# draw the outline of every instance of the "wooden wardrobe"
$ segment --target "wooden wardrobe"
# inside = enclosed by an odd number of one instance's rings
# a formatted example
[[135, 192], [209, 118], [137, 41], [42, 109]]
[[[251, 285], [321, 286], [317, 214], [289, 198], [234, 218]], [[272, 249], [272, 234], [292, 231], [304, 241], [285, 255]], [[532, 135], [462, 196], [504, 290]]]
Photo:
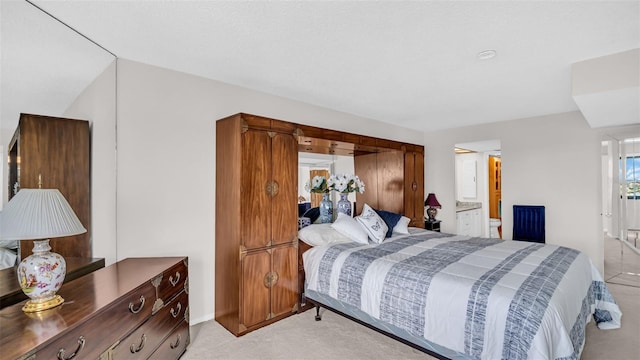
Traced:
[[375, 208], [402, 213], [411, 219], [411, 226], [424, 227], [424, 147], [393, 141], [315, 127], [241, 113], [216, 121], [216, 160], [215, 319], [232, 333], [238, 336], [283, 318], [299, 310], [305, 299], [301, 297], [304, 281], [304, 272], [300, 261], [297, 234], [298, 152], [307, 152], [353, 156], [355, 172], [366, 184], [365, 194], [356, 194], [356, 215], [360, 212], [365, 202]]
[[216, 122], [216, 264], [215, 319], [232, 333], [238, 336], [295, 313], [298, 305], [297, 258], [297, 176], [298, 172], [297, 141], [294, 135], [295, 128], [294, 124], [243, 114], [239, 114]]
[[[9, 201], [19, 188], [38, 188], [41, 180], [41, 187], [47, 189], [58, 189], [67, 200], [87, 232], [79, 235], [49, 239], [52, 251], [60, 254], [64, 257], [83, 257], [88, 258], [92, 257], [91, 236], [90, 139], [89, 121], [22, 113], [20, 117], [18, 126], [8, 147], [8, 165], [9, 170], [8, 195]], [[23, 258], [32, 254], [33, 240], [22, 240], [20, 244], [20, 256]]]

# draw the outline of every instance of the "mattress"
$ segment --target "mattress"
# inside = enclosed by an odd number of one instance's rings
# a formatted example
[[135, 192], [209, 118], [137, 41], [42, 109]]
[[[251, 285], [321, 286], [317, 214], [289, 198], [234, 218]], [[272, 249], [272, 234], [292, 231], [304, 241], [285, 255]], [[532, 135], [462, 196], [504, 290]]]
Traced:
[[619, 328], [621, 313], [598, 272], [587, 256], [573, 249], [558, 246], [506, 240], [476, 238], [413, 230], [413, 234], [388, 239], [381, 244], [338, 243], [314, 247], [303, 254], [306, 277], [306, 297], [329, 306], [357, 314], [367, 322], [431, 351], [450, 358], [493, 359], [499, 358], [578, 359], [584, 346], [586, 324], [594, 317], [600, 329]]

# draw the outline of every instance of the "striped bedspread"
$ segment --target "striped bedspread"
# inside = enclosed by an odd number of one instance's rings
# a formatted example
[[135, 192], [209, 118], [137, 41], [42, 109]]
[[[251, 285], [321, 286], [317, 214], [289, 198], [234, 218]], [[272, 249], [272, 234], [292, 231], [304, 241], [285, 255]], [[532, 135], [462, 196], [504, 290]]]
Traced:
[[585, 340], [585, 325], [593, 317], [601, 328], [616, 328], [620, 326], [621, 313], [599, 274], [586, 255], [569, 248], [527, 242], [477, 238], [426, 232], [392, 239], [379, 244], [342, 243], [312, 248], [303, 254], [308, 289], [324, 294], [363, 311], [373, 317], [472, 358], [486, 359], [579, 359]]

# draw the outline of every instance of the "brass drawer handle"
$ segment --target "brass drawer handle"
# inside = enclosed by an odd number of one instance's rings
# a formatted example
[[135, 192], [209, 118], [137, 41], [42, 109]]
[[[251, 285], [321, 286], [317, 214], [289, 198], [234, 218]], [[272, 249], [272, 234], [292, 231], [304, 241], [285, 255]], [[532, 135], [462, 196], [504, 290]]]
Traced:
[[140, 351], [144, 348], [146, 341], [146, 335], [144, 334], [142, 334], [140, 344], [136, 347], [135, 343], [130, 345], [130, 350], [132, 354], [134, 354]]
[[266, 272], [263, 282], [264, 282], [264, 286], [268, 288], [271, 288], [277, 284], [279, 277], [278, 273], [276, 272], [268, 272], [267, 274]]
[[170, 276], [169, 279], [170, 284], [174, 287], [176, 286], [176, 285], [179, 281], [180, 277], [180, 273], [178, 272], [176, 272], [176, 276], [175, 280], [173, 280], [173, 276]]
[[133, 302], [130, 302], [129, 305], [129, 309], [132, 313], [136, 314], [140, 312], [142, 309], [145, 303], [145, 299], [143, 295], [140, 298], [140, 304], [137, 310], [133, 308], [135, 307], [134, 306]]
[[174, 311], [174, 308], [171, 308], [170, 312], [174, 319], [175, 318], [179, 315], [179, 314], [181, 310], [181, 303], [178, 302], [177, 307], [176, 305], [177, 311]]
[[170, 343], [170, 348], [173, 349], [177, 348], [179, 346], [181, 338], [181, 334], [178, 334], [175, 343]]
[[78, 346], [74, 352], [72, 353], [67, 357], [65, 357], [65, 349], [63, 348], [59, 349], [57, 356], [58, 360], [69, 360], [74, 358], [83, 348], [85, 344], [85, 340], [84, 336], [80, 336], [78, 339]]
[[268, 181], [265, 188], [266, 192], [269, 196], [273, 197], [277, 195], [279, 191], [279, 186], [278, 182], [274, 181]]

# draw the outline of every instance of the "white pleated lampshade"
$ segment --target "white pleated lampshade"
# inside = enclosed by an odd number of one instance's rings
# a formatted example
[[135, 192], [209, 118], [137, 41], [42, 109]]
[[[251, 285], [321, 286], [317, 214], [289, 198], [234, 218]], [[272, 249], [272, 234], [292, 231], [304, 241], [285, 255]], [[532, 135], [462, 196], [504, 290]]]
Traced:
[[0, 240], [21, 240], [44, 239], [81, 234], [87, 231], [83, 226], [64, 196], [56, 189], [20, 189], [16, 195], [10, 200], [0, 214]]

